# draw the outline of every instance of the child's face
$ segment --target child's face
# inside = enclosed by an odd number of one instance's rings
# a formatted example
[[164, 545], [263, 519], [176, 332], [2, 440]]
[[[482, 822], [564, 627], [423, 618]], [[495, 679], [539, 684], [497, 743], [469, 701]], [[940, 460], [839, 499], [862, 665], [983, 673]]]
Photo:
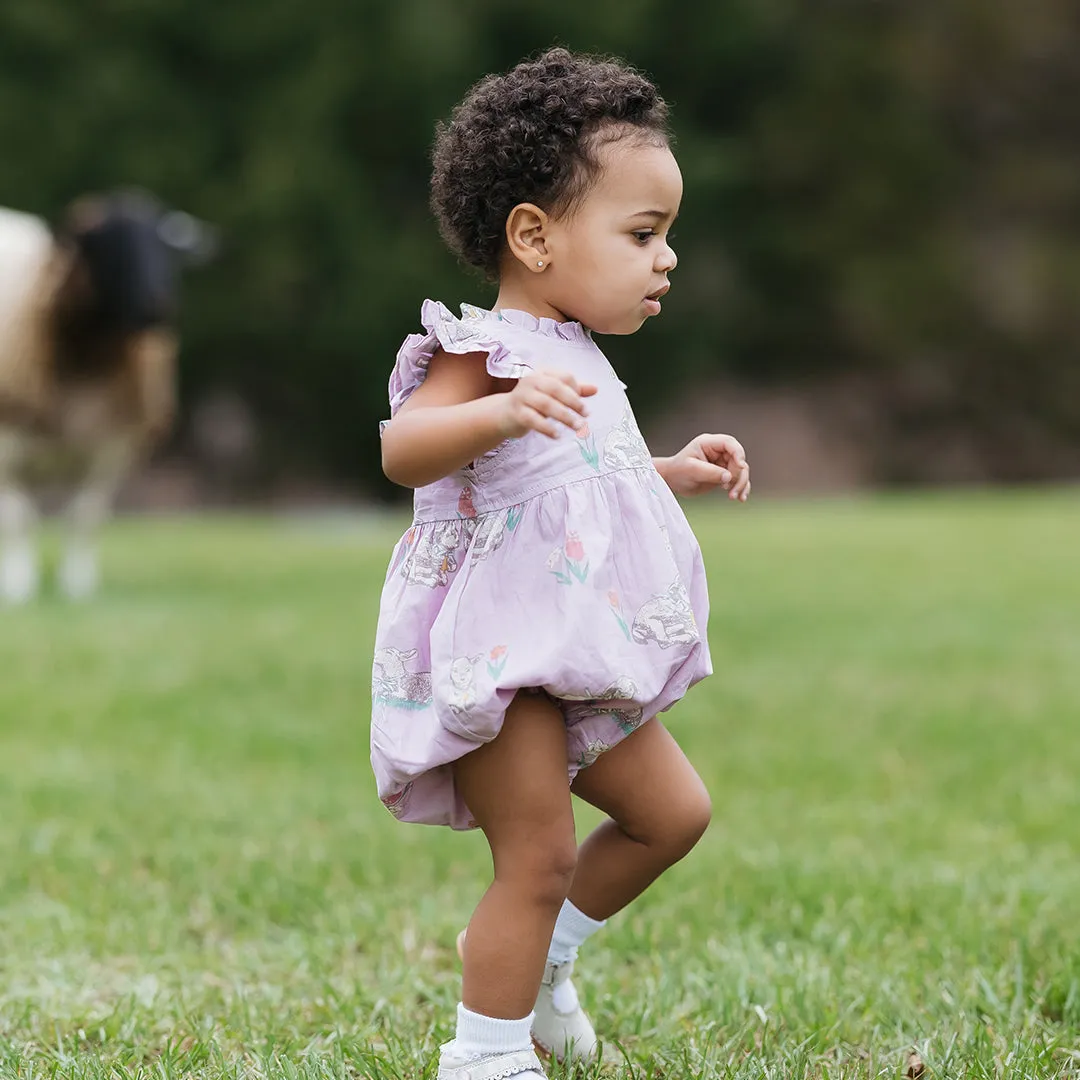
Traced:
[[670, 149], [627, 138], [601, 148], [602, 173], [591, 190], [571, 216], [550, 222], [546, 235], [550, 265], [541, 279], [548, 301], [562, 313], [600, 334], [629, 334], [635, 332], [649, 316], [660, 314], [659, 296], [668, 289], [668, 274], [678, 262], [667, 235], [679, 209], [683, 188], [680, 170]]

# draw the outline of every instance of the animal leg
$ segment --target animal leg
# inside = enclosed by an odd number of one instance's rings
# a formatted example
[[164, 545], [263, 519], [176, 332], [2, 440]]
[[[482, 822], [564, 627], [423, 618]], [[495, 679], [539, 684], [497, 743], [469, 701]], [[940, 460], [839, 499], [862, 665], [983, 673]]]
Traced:
[[65, 515], [67, 530], [65, 546], [58, 573], [58, 582], [61, 590], [71, 601], [89, 598], [97, 589], [100, 576], [97, 546], [99, 529], [111, 512], [115, 497], [133, 459], [134, 447], [130, 441], [118, 440], [105, 445], [92, 457], [85, 480], [70, 501]]
[[0, 601], [7, 604], [25, 603], [36, 594], [39, 582], [39, 573], [34, 541], [34, 528], [37, 516], [35, 507], [29, 495], [21, 487], [16, 476], [16, 469], [24, 456], [25, 444], [18, 432], [0, 430]]
[[36, 512], [32, 502], [25, 492], [12, 485], [0, 487], [0, 599], [9, 604], [20, 604], [32, 599], [37, 592], [39, 575], [33, 532], [36, 519]]

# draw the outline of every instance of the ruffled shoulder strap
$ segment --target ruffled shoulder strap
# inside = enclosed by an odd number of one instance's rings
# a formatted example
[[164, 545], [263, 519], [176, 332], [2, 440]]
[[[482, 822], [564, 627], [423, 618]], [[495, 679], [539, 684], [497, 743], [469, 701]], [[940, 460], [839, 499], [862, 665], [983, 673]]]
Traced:
[[458, 319], [443, 303], [428, 299], [422, 304], [421, 321], [426, 333], [409, 335], [401, 346], [389, 382], [390, 413], [392, 418], [425, 378], [431, 359], [440, 348], [448, 353], [461, 354], [487, 352], [486, 368], [491, 375], [500, 378], [517, 379], [533, 370], [530, 364], [512, 356], [507, 345], [499, 336], [500, 319], [490, 312], [465, 304], [461, 305], [462, 315]]

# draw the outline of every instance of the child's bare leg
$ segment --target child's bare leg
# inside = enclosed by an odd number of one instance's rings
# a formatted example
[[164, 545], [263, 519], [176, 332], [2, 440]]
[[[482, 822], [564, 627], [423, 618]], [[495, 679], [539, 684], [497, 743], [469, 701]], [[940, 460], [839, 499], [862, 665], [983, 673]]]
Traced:
[[563, 715], [547, 698], [519, 693], [507, 711], [502, 730], [494, 740], [458, 760], [454, 765], [456, 782], [462, 797], [490, 844], [495, 877], [470, 920], [464, 946], [462, 999], [467, 1010], [494, 1018], [517, 1019], [528, 1015], [534, 1007], [554, 923], [575, 874], [576, 844], [567, 770], [567, 739]]
[[576, 775], [572, 792], [611, 816], [588, 836], [579, 849], [577, 867], [569, 894], [570, 903], [594, 920], [604, 920], [624, 907], [644, 891], [655, 878], [689, 852], [705, 830], [711, 817], [711, 803], [703, 782], [664, 725], [655, 717]]

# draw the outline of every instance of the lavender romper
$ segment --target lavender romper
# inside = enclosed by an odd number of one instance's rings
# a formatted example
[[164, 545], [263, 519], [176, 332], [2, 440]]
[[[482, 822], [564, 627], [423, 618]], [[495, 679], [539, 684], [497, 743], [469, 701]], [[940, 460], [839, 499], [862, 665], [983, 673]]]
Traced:
[[394, 816], [406, 821], [475, 828], [448, 764], [498, 735], [506, 709], [519, 689], [544, 692], [562, 709], [566, 726], [569, 779], [712, 671], [705, 631], [708, 614], [707, 586], [699, 545], [675, 497], [656, 471], [619, 379], [585, 327], [509, 310], [493, 312], [463, 304], [460, 320], [442, 304], [428, 300], [420, 313], [426, 333], [405, 339], [389, 383], [391, 417], [422, 382], [434, 352], [487, 352], [487, 370], [498, 378], [516, 379], [536, 369], [564, 370], [600, 389], [587, 400], [587, 429], [577, 434], [564, 427], [556, 440], [536, 432], [506, 442], [473, 463], [414, 492], [414, 521], [394, 549], [382, 592], [374, 655], [371, 758], [380, 798]]

